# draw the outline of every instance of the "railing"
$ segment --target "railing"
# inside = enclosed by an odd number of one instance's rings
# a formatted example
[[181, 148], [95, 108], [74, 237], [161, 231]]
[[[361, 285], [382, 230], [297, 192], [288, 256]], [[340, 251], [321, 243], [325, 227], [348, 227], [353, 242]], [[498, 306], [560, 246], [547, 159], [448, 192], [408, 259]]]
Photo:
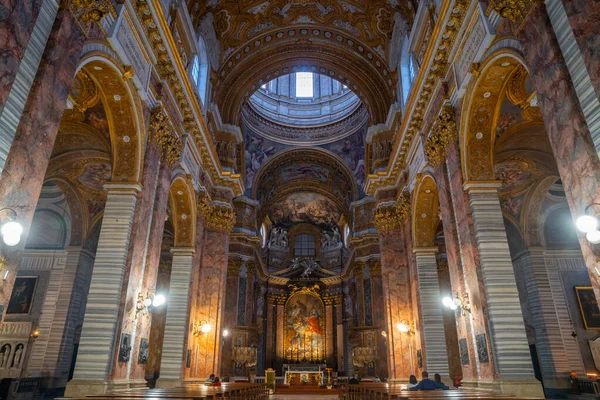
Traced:
[[[254, 378], [254, 383], [265, 383], [266, 381], [266, 377], [264, 376], [257, 376], [255, 377]], [[277, 377], [276, 378], [276, 383], [277, 385], [284, 384], [285, 382], [285, 377], [281, 376]]]

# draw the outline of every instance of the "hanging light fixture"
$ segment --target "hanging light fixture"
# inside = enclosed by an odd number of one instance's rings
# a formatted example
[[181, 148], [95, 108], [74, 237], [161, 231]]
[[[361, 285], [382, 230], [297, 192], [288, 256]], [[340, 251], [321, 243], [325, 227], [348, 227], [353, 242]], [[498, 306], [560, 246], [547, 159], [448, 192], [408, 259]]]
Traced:
[[0, 233], [2, 235], [3, 241], [6, 245], [11, 247], [16, 245], [20, 243], [23, 230], [22, 224], [16, 221], [17, 217], [16, 211], [10, 208], [0, 209], [0, 217], [4, 214], [8, 214], [8, 221], [1, 224]]

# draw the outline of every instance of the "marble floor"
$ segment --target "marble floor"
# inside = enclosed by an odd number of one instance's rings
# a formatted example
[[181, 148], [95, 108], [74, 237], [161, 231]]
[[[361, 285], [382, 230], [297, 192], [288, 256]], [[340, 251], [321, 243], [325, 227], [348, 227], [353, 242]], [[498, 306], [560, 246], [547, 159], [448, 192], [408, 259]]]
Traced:
[[[281, 394], [279, 395], [275, 394], [270, 396], [270, 400], [295, 400], [306, 399], [307, 397], [306, 395], [298, 394]], [[339, 396], [335, 395], [311, 395], [309, 396], [311, 400], [337, 400]]]

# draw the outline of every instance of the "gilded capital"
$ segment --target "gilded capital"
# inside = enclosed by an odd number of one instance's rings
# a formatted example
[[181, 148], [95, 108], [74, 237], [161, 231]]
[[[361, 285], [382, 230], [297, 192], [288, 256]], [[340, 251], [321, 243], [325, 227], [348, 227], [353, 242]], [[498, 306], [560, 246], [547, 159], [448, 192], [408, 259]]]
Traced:
[[236, 218], [234, 210], [230, 207], [223, 205], [213, 205], [209, 213], [205, 218], [205, 225], [207, 229], [214, 231], [220, 232], [227, 233], [231, 232], [235, 224]]
[[486, 14], [489, 14], [489, 10], [494, 10], [501, 16], [511, 21], [517, 32], [523, 25], [529, 14], [537, 3], [541, 3], [541, 0], [491, 0]]
[[197, 215], [201, 217], [206, 219], [209, 215], [211, 211], [212, 207], [212, 202], [210, 198], [210, 197], [206, 191], [202, 190], [199, 195], [197, 205]]
[[254, 274], [256, 269], [256, 263], [253, 261], [247, 261], [245, 265], [246, 265], [247, 274]]
[[160, 107], [155, 107], [152, 112], [150, 123], [150, 141], [158, 146], [162, 152], [162, 157], [169, 167], [171, 167], [178, 161], [182, 154], [183, 148], [182, 141], [177, 136], [171, 126], [170, 118], [162, 111]]
[[356, 262], [353, 269], [354, 276], [358, 278], [362, 278], [363, 276], [363, 269], [365, 265], [365, 263], [363, 262]]
[[376, 208], [374, 216], [374, 224], [377, 230], [381, 233], [389, 232], [393, 230], [400, 229], [406, 221], [410, 211], [410, 195], [406, 190], [400, 194], [395, 205], [381, 205]]
[[241, 260], [236, 258], [230, 258], [228, 262], [227, 272], [227, 276], [239, 276], [241, 268]]
[[111, 2], [108, 0], [71, 0], [71, 4], [76, 12], [81, 12], [78, 16], [82, 23], [88, 24], [92, 22], [98, 22], [113, 9]]
[[454, 108], [450, 106], [445, 106], [437, 119], [431, 134], [427, 139], [424, 146], [424, 151], [430, 163], [435, 167], [443, 163], [447, 153], [447, 149], [449, 144], [456, 140], [457, 136], [456, 124]]
[[381, 260], [379, 259], [374, 259], [369, 261], [369, 267], [370, 275], [373, 277], [381, 276], [382, 275], [381, 264]]

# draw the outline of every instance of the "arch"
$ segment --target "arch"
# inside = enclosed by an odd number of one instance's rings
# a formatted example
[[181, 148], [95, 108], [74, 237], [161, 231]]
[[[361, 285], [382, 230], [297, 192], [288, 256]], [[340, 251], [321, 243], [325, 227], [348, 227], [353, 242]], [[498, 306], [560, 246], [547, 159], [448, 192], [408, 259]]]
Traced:
[[438, 191], [436, 183], [433, 177], [429, 174], [425, 174], [417, 183], [415, 190], [416, 195], [413, 196], [412, 213], [412, 222], [413, 242], [415, 247], [430, 247], [434, 245], [437, 228], [439, 222], [438, 213], [439, 200], [438, 199]]
[[[230, 62], [224, 64], [215, 87], [227, 88], [216, 93], [215, 102], [219, 108], [224, 123], [239, 124], [241, 106], [261, 85], [279, 76], [295, 72], [306, 71], [330, 76], [345, 84], [360, 98], [367, 108], [372, 124], [385, 123], [389, 109], [395, 98], [397, 72], [388, 72], [386, 68], [384, 76], [377, 68], [363, 57], [356, 57], [355, 53], [328, 43], [318, 42], [318, 44], [302, 41], [292, 44], [285, 41], [271, 45], [267, 51], [256, 52], [243, 59], [229, 71]], [[349, 58], [356, 61], [348, 64]]]
[[[471, 84], [463, 102], [463, 110], [460, 127], [459, 140], [461, 151], [462, 169], [465, 181], [488, 180], [495, 180], [493, 164], [495, 136], [495, 129], [500, 109], [504, 95], [511, 80], [519, 82], [527, 76], [527, 71], [522, 57], [514, 49], [500, 49], [489, 56], [483, 63], [477, 79]], [[512, 93], [518, 97], [514, 90]], [[526, 100], [518, 98], [522, 101]]]
[[521, 219], [521, 232], [525, 233], [523, 238], [527, 246], [541, 245], [544, 239], [542, 236], [543, 230], [543, 218], [542, 211], [543, 201], [548, 191], [559, 178], [557, 176], [551, 175], [543, 178], [536, 183], [526, 196]]
[[141, 178], [146, 132], [141, 102], [131, 82], [126, 81], [123, 76], [125, 73], [111, 57], [103, 53], [95, 52], [87, 54], [76, 70], [79, 77], [82, 70], [94, 81], [105, 108], [109, 127], [112, 155], [112, 181], [138, 183]]
[[174, 244], [175, 247], [194, 247], [196, 236], [196, 209], [195, 192], [192, 184], [187, 178], [182, 175], [178, 175], [172, 182], [169, 194], [169, 200], [172, 212], [172, 221], [175, 235]]

